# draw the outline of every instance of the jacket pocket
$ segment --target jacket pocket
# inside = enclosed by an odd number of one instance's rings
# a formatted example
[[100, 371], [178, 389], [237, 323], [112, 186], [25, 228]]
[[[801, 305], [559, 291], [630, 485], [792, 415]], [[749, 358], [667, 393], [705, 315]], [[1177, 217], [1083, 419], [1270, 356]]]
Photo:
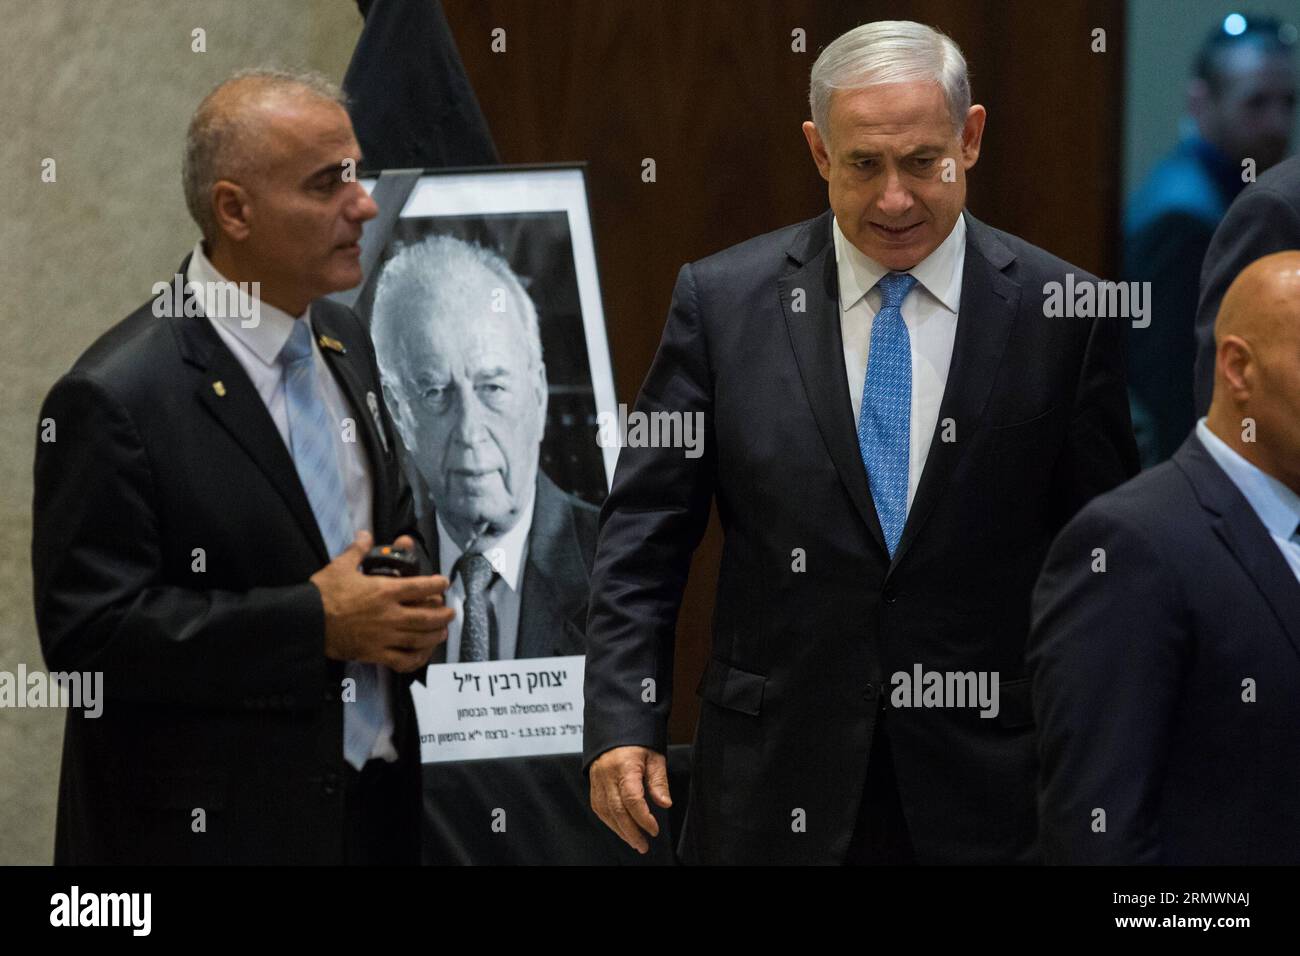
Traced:
[[744, 670], [715, 658], [710, 660], [697, 689], [697, 694], [707, 701], [723, 708], [754, 716], [760, 713], [767, 677]]

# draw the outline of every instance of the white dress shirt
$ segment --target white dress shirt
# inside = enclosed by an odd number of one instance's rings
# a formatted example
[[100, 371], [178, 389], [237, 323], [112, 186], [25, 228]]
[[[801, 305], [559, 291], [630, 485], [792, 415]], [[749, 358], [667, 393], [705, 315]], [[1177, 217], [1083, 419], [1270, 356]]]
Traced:
[[[310, 308], [298, 319], [263, 301], [257, 303], [257, 324], [245, 329], [241, 316], [209, 316], [208, 320], [248, 375], [269, 413], [287, 449], [291, 449], [283, 371], [277, 359], [297, 321], [310, 322]], [[331, 419], [341, 422], [346, 418], [353, 418], [355, 441], [345, 442], [342, 427], [334, 431], [336, 451], [352, 530], [373, 530], [373, 494], [369, 464], [360, 437], [362, 425], [322, 356], [316, 337], [312, 336], [313, 361], [317, 388]], [[371, 756], [391, 761], [398, 757], [391, 737], [394, 726], [390, 693], [390, 675], [386, 668], [378, 667], [379, 685], [383, 698], [384, 723]], [[207, 258], [200, 242], [195, 247], [187, 270], [186, 284], [228, 283]]]
[[1279, 549], [1294, 575], [1300, 582], [1300, 496], [1276, 478], [1266, 473], [1243, 457], [1209, 429], [1206, 418], [1202, 417], [1196, 425], [1196, 435], [1207, 451], [1249, 503]]
[[[931, 254], [907, 272], [919, 280], [900, 308], [909, 335], [912, 365], [912, 391], [909, 434], [909, 468], [907, 505], [910, 510], [933, 438], [951, 362], [959, 311], [966, 242], [965, 217], [959, 216], [950, 234]], [[863, 254], [845, 237], [836, 221], [832, 222], [841, 306], [841, 325], [845, 366], [855, 426], [860, 416], [872, 325], [881, 303], [881, 293], [876, 284], [890, 270]]]
[[[517, 651], [520, 614], [522, 577], [527, 554], [536, 494], [535, 488], [531, 499], [514, 526], [492, 546], [483, 551], [496, 572], [486, 592], [497, 622], [497, 659], [504, 660], [514, 659]], [[448, 629], [447, 662], [460, 661], [460, 642], [465, 594], [463, 579], [456, 574], [444, 596], [446, 605], [456, 613]], [[439, 539], [440, 572], [449, 577], [464, 551], [454, 540], [438, 515], [436, 522]]]

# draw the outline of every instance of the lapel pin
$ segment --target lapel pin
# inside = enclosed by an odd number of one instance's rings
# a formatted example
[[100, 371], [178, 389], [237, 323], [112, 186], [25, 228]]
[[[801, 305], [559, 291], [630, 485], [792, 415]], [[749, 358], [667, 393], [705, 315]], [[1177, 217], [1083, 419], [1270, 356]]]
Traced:
[[329, 349], [340, 354], [346, 354], [346, 350], [342, 343], [338, 340], [322, 334], [318, 339], [319, 345], [324, 348]]
[[378, 399], [373, 391], [367, 391], [366, 396], [366, 401], [371, 414], [385, 454], [389, 453], [389, 449], [379, 409]]
[[212, 389], [218, 397], [224, 397], [226, 394], [226, 388], [221, 380], [217, 380], [212, 383]]

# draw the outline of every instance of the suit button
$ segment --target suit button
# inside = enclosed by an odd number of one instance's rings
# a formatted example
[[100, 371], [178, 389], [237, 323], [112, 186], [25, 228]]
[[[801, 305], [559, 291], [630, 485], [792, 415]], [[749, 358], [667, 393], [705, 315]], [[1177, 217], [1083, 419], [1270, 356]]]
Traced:
[[865, 699], [869, 701], [874, 699], [877, 693], [877, 689], [875, 684], [868, 682], [865, 687], [864, 694]]
[[324, 774], [323, 779], [323, 791], [326, 795], [333, 796], [338, 792], [338, 788], [339, 778], [336, 772], [331, 771]]
[[892, 605], [896, 603], [898, 598], [897, 590], [888, 587], [883, 593], [883, 599], [885, 604]]

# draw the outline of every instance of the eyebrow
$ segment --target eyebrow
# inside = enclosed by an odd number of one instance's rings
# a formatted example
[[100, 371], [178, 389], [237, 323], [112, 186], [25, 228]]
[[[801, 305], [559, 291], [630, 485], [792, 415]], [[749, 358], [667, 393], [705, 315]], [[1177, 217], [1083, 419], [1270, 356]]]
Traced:
[[[924, 144], [916, 147], [904, 154], [904, 158], [909, 158], [926, 153], [942, 153], [944, 148], [940, 145], [930, 144]], [[881, 151], [858, 149], [854, 149], [847, 155], [850, 160], [877, 158], [883, 155]]]
[[[325, 174], [337, 171], [342, 167], [344, 160], [324, 165], [309, 174], [305, 179], [308, 181], [316, 179]], [[359, 170], [363, 167], [364, 157], [360, 155], [353, 157], [347, 157], [344, 159], [355, 159], [356, 169]]]

